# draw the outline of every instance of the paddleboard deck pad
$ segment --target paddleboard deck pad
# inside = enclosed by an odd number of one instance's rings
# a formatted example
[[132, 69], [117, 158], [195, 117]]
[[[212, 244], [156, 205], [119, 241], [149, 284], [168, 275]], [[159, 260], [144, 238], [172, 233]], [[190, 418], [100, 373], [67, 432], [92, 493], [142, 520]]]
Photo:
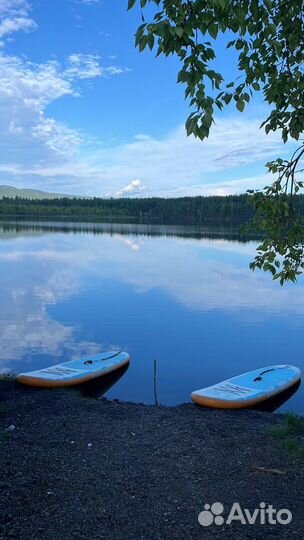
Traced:
[[277, 395], [291, 387], [301, 379], [301, 373], [300, 369], [294, 366], [286, 365], [272, 365], [266, 367], [251, 371], [224, 381], [220, 383], [192, 392], [191, 397], [192, 401], [197, 404], [205, 407], [218, 408], [243, 408], [252, 407]]
[[130, 357], [128, 353], [121, 351], [109, 351], [93, 355], [77, 360], [72, 360], [35, 371], [24, 373], [20, 373], [17, 377], [18, 382], [26, 385], [39, 387], [52, 388], [67, 387], [83, 383], [95, 379], [120, 368], [130, 362]]

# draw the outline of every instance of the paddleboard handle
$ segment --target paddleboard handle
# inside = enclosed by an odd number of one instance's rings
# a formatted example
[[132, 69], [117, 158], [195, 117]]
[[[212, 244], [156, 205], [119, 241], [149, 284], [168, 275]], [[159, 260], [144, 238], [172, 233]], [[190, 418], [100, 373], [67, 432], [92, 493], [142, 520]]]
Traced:
[[262, 375], [265, 375], [263, 374], [276, 370], [273, 368], [271, 369], [269, 369], [261, 372], [254, 380], [254, 382], [261, 381], [263, 379]]
[[[105, 358], [103, 358], [100, 360], [96, 360], [95, 363], [101, 361], [105, 361], [110, 359], [114, 357], [119, 355], [122, 351], [119, 351]], [[93, 361], [89, 359], [85, 361], [84, 362], [85, 366], [87, 364], [93, 364]]]

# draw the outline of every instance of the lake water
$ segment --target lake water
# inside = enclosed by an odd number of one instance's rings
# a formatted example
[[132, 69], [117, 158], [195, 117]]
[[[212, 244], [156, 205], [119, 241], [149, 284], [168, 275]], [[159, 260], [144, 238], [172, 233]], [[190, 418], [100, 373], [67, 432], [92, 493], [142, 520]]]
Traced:
[[[208, 231], [191, 227], [95, 224], [1, 223], [0, 228], [0, 370], [26, 371], [43, 367], [101, 350], [122, 349], [129, 351], [133, 359], [129, 369], [107, 393], [107, 397], [137, 402], [154, 403], [153, 382], [153, 360], [157, 360], [158, 398], [161, 404], [173, 405], [187, 401], [192, 390], [209, 385], [248, 370], [275, 363], [292, 363], [304, 369], [303, 337], [304, 319], [304, 281], [282, 288], [267, 275], [249, 270], [248, 266], [255, 253], [256, 242], [239, 240], [231, 231]], [[304, 413], [303, 388], [297, 392], [281, 409]]]

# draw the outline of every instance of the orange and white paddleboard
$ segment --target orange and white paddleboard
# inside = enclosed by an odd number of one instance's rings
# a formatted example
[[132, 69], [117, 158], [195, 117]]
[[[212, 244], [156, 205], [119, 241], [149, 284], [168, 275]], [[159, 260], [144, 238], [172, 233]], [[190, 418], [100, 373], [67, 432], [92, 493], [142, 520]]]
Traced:
[[266, 367], [254, 370], [232, 378], [211, 386], [192, 392], [191, 397], [192, 401], [197, 404], [205, 407], [218, 408], [241, 408], [252, 407], [277, 395], [291, 387], [301, 379], [301, 373], [300, 369], [294, 366], [286, 365], [273, 365]]
[[39, 387], [52, 388], [67, 387], [83, 383], [99, 377], [116, 370], [130, 362], [130, 357], [128, 353], [121, 351], [109, 351], [90, 356], [77, 360], [72, 360], [45, 368], [40, 370], [24, 373], [20, 373], [17, 377], [18, 382], [26, 385]]

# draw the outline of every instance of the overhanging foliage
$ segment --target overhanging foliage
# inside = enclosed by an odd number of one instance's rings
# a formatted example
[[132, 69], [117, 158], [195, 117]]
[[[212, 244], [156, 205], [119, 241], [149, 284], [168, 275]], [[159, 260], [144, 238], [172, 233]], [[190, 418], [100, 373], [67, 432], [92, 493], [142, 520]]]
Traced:
[[[185, 85], [185, 94], [192, 110], [186, 122], [186, 133], [202, 139], [208, 137], [216, 110], [221, 111], [232, 102], [241, 113], [255, 92], [262, 92], [270, 111], [261, 126], [267, 132], [280, 131], [283, 144], [290, 140], [299, 141], [304, 130], [304, 82], [303, 65], [304, 33], [303, 0], [129, 0], [129, 10], [136, 4], [140, 6], [142, 22], [137, 31], [135, 41], [140, 50], [156, 48], [156, 55], [175, 55], [179, 58], [181, 65], [177, 80]], [[259, 246], [257, 256], [251, 265], [251, 269], [260, 268], [269, 272], [283, 284], [287, 280], [295, 281], [304, 268], [303, 255], [304, 229], [294, 213], [294, 196], [303, 186], [301, 179], [301, 163], [304, 152], [304, 146], [301, 142], [297, 152], [288, 160], [277, 159], [265, 165], [269, 172], [278, 176], [272, 185], [265, 188], [262, 193], [253, 192], [252, 197], [260, 227], [267, 236], [267, 240]], [[236, 50], [239, 77], [231, 81], [225, 80], [223, 74], [213, 69], [216, 56], [215, 43], [221, 36], [227, 41], [226, 47]], [[157, 11], [149, 22], [145, 20], [145, 8], [149, 5], [154, 5]]]

